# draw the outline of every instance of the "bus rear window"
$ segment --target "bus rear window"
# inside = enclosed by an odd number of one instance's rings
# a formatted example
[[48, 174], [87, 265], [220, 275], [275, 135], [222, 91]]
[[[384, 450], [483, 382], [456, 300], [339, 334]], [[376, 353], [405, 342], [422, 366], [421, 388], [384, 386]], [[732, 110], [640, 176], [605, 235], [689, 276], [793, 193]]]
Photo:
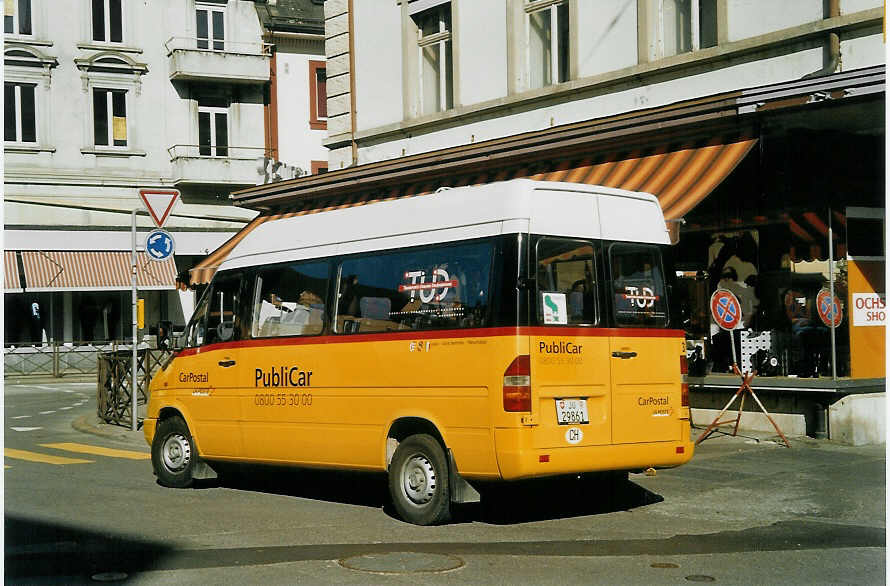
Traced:
[[537, 273], [536, 278], [538, 293], [537, 298], [538, 322], [547, 325], [595, 325], [598, 320], [596, 270], [594, 262], [594, 250], [592, 242], [557, 238], [542, 238], [537, 245]]
[[357, 333], [448, 328], [467, 328], [483, 326], [488, 316], [490, 274], [492, 258], [492, 243], [434, 246], [402, 252], [378, 253], [346, 260], [341, 264], [335, 327], [338, 333]]
[[651, 245], [615, 243], [609, 249], [609, 256], [612, 280], [614, 318], [617, 325], [625, 327], [647, 327], [666, 328], [669, 323], [665, 285], [660, 253], [656, 246]]

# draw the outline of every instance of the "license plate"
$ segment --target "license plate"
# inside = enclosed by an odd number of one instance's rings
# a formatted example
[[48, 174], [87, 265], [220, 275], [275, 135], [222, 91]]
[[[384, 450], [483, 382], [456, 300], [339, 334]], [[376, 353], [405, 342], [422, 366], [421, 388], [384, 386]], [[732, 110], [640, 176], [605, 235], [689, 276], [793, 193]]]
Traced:
[[587, 424], [589, 422], [586, 399], [565, 399], [559, 398], [555, 400], [556, 406], [557, 420], [559, 425]]

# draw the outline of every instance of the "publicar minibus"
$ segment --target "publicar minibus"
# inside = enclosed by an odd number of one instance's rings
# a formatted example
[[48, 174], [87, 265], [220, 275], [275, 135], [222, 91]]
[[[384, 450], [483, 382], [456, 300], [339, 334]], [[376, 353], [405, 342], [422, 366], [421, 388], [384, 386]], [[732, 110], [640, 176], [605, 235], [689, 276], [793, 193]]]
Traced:
[[683, 331], [671, 328], [662, 252], [670, 242], [659, 203], [652, 195], [588, 185], [522, 179], [477, 186], [441, 189], [434, 193], [263, 222], [244, 238], [220, 266], [187, 324], [182, 347], [152, 380], [144, 432], [160, 484], [185, 488], [219, 463], [249, 463], [388, 472], [390, 495], [397, 513], [408, 522], [426, 525], [448, 521], [453, 503], [478, 501], [477, 483], [604, 471], [629, 471], [681, 465], [692, 457]]

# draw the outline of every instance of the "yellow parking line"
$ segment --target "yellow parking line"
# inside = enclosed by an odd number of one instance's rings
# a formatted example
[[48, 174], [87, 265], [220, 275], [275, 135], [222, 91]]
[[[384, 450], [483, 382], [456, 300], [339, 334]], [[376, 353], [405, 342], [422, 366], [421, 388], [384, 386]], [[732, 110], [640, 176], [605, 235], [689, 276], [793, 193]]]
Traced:
[[55, 456], [40, 453], [8, 448], [4, 448], [4, 453], [5, 457], [29, 461], [60, 465], [88, 463], [92, 463], [92, 460], [88, 460]]
[[147, 460], [151, 458], [150, 453], [144, 452], [114, 449], [77, 443], [47, 443], [40, 446], [49, 448], [73, 452], [119, 458], [123, 458], [137, 460]]

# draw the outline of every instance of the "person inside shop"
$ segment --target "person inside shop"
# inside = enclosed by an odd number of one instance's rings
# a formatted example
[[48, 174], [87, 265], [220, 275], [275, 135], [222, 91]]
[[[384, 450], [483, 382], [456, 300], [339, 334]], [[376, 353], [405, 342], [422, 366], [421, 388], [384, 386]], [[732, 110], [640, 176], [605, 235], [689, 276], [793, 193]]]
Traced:
[[826, 353], [829, 349], [829, 330], [819, 319], [814, 316], [813, 300], [803, 292], [790, 288], [783, 297], [786, 314], [791, 324], [792, 344], [797, 346], [800, 350], [800, 359], [795, 369], [798, 375], [802, 377], [818, 377], [820, 365], [827, 357]]
[[37, 343], [42, 342], [43, 334], [40, 303], [36, 297], [32, 297], [29, 316], [30, 316], [30, 333], [31, 341]]

